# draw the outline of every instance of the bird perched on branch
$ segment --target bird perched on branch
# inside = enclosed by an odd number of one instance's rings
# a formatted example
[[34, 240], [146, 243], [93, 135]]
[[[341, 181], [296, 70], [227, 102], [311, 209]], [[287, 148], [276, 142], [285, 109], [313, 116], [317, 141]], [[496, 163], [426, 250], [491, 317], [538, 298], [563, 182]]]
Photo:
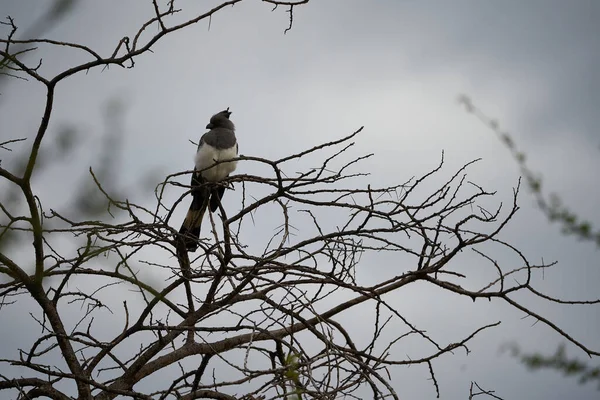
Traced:
[[235, 170], [237, 162], [228, 160], [238, 157], [238, 146], [235, 134], [235, 126], [229, 118], [232, 113], [228, 109], [211, 116], [210, 122], [205, 128], [210, 130], [201, 137], [195, 157], [195, 166], [191, 181], [192, 191], [192, 202], [185, 218], [179, 231], [187, 251], [192, 252], [197, 249], [202, 219], [208, 206], [212, 213], [218, 208], [226, 187], [218, 183]]

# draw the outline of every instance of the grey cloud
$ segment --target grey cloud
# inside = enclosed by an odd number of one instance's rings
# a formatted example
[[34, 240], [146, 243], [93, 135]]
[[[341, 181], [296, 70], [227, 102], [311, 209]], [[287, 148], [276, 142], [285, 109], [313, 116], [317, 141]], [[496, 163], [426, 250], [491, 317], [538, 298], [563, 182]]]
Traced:
[[[470, 179], [499, 191], [499, 199], [508, 201], [519, 172], [497, 139], [452, 102], [463, 89], [501, 116], [529, 149], [541, 169], [577, 171], [582, 174], [580, 185], [596, 181], [594, 159], [590, 157], [587, 175], [558, 157], [562, 153], [574, 156], [597, 136], [599, 96], [597, 2], [511, 1], [498, 4], [471, 1], [445, 2], [329, 0], [295, 8], [294, 29], [284, 36], [288, 16], [282, 7], [271, 14], [270, 7], [254, 2], [242, 3], [213, 17], [209, 31], [206, 22], [159, 42], [154, 53], [139, 58], [133, 71], [114, 67], [79, 75], [60, 85], [51, 132], [65, 122], [75, 123], [91, 143], [103, 133], [102, 105], [115, 95], [124, 97], [129, 104], [126, 110], [123, 179], [130, 181], [155, 166], [165, 173], [190, 169], [194, 148], [187, 140], [197, 140], [211, 113], [231, 105], [243, 154], [275, 158], [349, 133], [365, 123], [366, 127], [351, 154], [376, 153], [363, 167], [373, 173], [368, 183], [398, 183], [433, 167], [438, 162], [440, 151], [445, 148], [449, 173], [462, 162], [481, 156], [485, 159], [474, 167]], [[477, 302], [449, 299], [422, 285], [392, 298], [417, 325], [421, 324], [443, 342], [459, 339], [467, 325], [504, 319], [504, 325], [474, 341], [469, 357], [459, 351], [435, 365], [444, 398], [466, 398], [469, 380], [475, 380], [504, 398], [592, 398], [598, 392], [550, 373], [531, 374], [506, 355], [498, 355], [498, 347], [513, 339], [534, 350], [554, 351], [558, 337], [499, 302]], [[539, 280], [545, 290], [571, 297], [596, 298], [599, 277], [596, 250], [562, 237], [536, 210], [524, 189], [521, 210], [504, 235], [537, 261], [557, 259], [562, 263]], [[115, 1], [82, 3], [61, 25], [47, 33], [50, 37], [84, 42], [107, 53], [152, 11], [149, 6]], [[5, 91], [10, 100], [0, 102], [0, 131], [30, 134], [35, 129], [43, 95], [33, 84], [12, 81]], [[539, 310], [593, 347], [598, 344], [592, 335], [600, 327], [591, 310], [541, 306]], [[433, 398], [435, 394], [425, 368], [397, 368], [395, 387], [407, 398]], [[362, 279], [390, 274], [411, 266], [408, 259], [380, 255], [363, 260]], [[39, 183], [50, 204], [59, 204], [69, 183], [61, 173], [49, 171], [52, 187]], [[575, 193], [574, 205], [598, 203], [597, 191], [583, 196], [575, 181], [557, 173], [555, 183]], [[43, 53], [46, 71], [53, 71], [83, 60], [81, 55]], [[260, 246], [276, 221], [269, 219], [261, 227], [245, 226], [253, 246]], [[11, 2], [7, 11], [26, 24], [32, 2]], [[92, 154], [73, 161], [73, 175], [85, 171], [94, 158]], [[557, 135], [566, 129], [579, 139], [545, 140], [547, 134]], [[480, 269], [482, 264], [466, 256], [463, 268]], [[239, 172], [264, 172], [250, 164], [242, 164]], [[400, 350], [410, 355], [424, 350], [405, 344]], [[235, 207], [238, 191], [226, 197], [227, 207]], [[565, 153], [566, 140], [575, 147]], [[530, 147], [542, 140], [545, 146]], [[183, 217], [184, 206], [176, 217]]]

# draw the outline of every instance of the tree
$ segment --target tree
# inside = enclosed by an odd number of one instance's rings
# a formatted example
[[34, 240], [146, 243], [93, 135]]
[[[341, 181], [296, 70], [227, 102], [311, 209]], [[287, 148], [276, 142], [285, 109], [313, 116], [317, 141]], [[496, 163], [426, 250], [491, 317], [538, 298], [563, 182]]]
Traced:
[[[581, 240], [600, 246], [600, 231], [570, 207], [566, 206], [557, 194], [544, 192], [541, 177], [531, 169], [527, 162], [526, 154], [518, 148], [517, 144], [510, 133], [500, 127], [499, 123], [485, 114], [482, 110], [477, 107], [468, 96], [462, 95], [458, 101], [464, 106], [467, 112], [472, 114], [487, 126], [497, 136], [512, 155], [526, 181], [527, 186], [533, 195], [540, 210], [550, 222], [559, 224], [563, 235], [571, 235]], [[534, 371], [542, 369], [552, 369], [561, 372], [566, 376], [577, 376], [581, 384], [598, 381], [600, 390], [600, 366], [591, 366], [575, 357], [567, 358], [564, 344], [560, 345], [554, 354], [546, 355], [538, 352], [532, 353], [522, 351], [518, 345], [514, 343], [508, 346], [513, 357], [517, 357], [525, 366]], [[578, 301], [560, 301], [564, 304], [581, 304], [592, 305], [600, 303], [600, 299], [596, 300]]]
[[459, 97], [459, 102], [465, 107], [466, 111], [472, 114], [487, 126], [490, 130], [496, 134], [503, 144], [510, 152], [518, 166], [522, 175], [525, 179], [528, 187], [531, 191], [541, 212], [545, 214], [549, 221], [557, 223], [565, 235], [572, 235], [579, 239], [592, 242], [600, 247], [600, 231], [594, 228], [591, 223], [563, 203], [558, 195], [554, 193], [545, 193], [543, 189], [542, 178], [536, 173], [531, 168], [528, 164], [525, 152], [519, 149], [516, 143], [509, 132], [501, 128], [497, 120], [489, 117], [473, 103], [468, 96], [463, 95]]
[[[465, 174], [477, 161], [466, 164], [436, 185], [434, 178], [444, 176], [444, 160], [425, 175], [381, 188], [357, 183], [367, 174], [358, 167], [373, 154], [350, 156], [354, 141], [363, 128], [343, 137], [276, 160], [240, 155], [240, 165], [263, 165], [264, 175], [237, 174], [226, 181], [241, 193], [240, 209], [223, 209], [208, 218], [209, 233], [192, 257], [181, 250], [174, 213], [186, 198], [190, 171], [167, 176], [157, 188], [153, 208], [134, 203], [108, 187], [100, 175], [90, 169], [91, 180], [110, 214], [99, 217], [84, 213], [76, 216], [47, 208], [32, 183], [44, 150], [58, 82], [88, 70], [115, 65], [129, 68], [158, 41], [241, 1], [231, 0], [173, 26], [169, 23], [175, 13], [185, 13], [170, 2], [164, 6], [153, 0], [154, 16], [141, 26], [134, 38], [123, 38], [107, 58], [87, 46], [44, 39], [16, 39], [17, 23], [8, 18], [9, 33], [0, 52], [4, 74], [34, 81], [46, 89], [46, 104], [39, 128], [19, 169], [19, 160], [3, 160], [0, 170], [5, 193], [17, 193], [9, 199], [1, 198], [0, 260], [2, 315], [15, 308], [31, 310], [31, 332], [41, 331], [25, 348], [13, 350], [10, 358], [2, 359], [0, 389], [16, 398], [109, 399], [121, 396], [140, 399], [195, 398], [232, 399], [374, 397], [399, 398], [392, 383], [395, 366], [424, 365], [429, 372], [435, 392], [441, 396], [434, 365], [440, 357], [466, 347], [473, 338], [500, 324], [498, 319], [471, 329], [458, 339], [427, 333], [407, 319], [388, 296], [423, 282], [445, 292], [478, 300], [498, 300], [539, 320], [590, 354], [599, 355], [520, 301], [517, 292], [528, 292], [548, 301], [553, 300], [534, 289], [537, 272], [554, 264], [534, 263], [500, 234], [517, 212], [518, 184], [507, 208], [494, 198], [495, 193], [468, 181]], [[48, 78], [29, 60], [38, 45], [63, 46], [87, 53], [91, 59]], [[357, 274], [367, 257], [389, 252], [397, 260], [385, 276], [375, 276], [376, 282], [362, 283]], [[350, 312], [361, 313], [370, 335], [365, 339], [340, 321], [341, 316]], [[426, 344], [426, 353], [400, 357], [394, 350], [400, 343], [415, 340]], [[479, 256], [487, 282], [481, 282], [482, 271], [462, 271], [460, 260], [468, 254]], [[263, 243], [252, 235], [259, 220], [274, 227], [273, 232]], [[288, 7], [291, 29], [295, 7], [309, 2], [264, 2]], [[26, 138], [15, 137], [0, 143], [4, 155]], [[496, 395], [471, 382], [469, 396]], [[151, 27], [159, 29], [156, 35], [142, 35]], [[302, 160], [309, 160], [315, 167], [305, 168]], [[134, 300], [126, 296], [132, 289], [136, 294]], [[17, 195], [24, 201], [11, 201]]]

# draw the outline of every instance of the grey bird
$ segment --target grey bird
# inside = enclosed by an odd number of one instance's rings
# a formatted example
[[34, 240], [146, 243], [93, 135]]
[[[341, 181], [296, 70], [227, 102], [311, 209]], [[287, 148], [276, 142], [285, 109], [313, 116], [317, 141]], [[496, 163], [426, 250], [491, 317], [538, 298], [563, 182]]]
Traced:
[[218, 208], [225, 190], [225, 186], [218, 183], [227, 177], [236, 169], [237, 161], [222, 162], [238, 157], [238, 146], [235, 134], [235, 126], [229, 118], [232, 113], [228, 109], [211, 116], [210, 122], [205, 128], [210, 130], [201, 137], [195, 157], [195, 167], [191, 179], [192, 193], [192, 202], [185, 218], [179, 231], [187, 252], [192, 252], [197, 250], [201, 224], [207, 206], [212, 213]]

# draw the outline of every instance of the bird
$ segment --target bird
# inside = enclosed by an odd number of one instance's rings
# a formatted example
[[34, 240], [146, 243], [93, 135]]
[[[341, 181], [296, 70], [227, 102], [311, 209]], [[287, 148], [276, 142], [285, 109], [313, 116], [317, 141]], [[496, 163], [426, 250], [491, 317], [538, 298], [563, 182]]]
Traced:
[[230, 119], [232, 112], [227, 109], [217, 113], [212, 116], [209, 123], [205, 128], [210, 130], [202, 135], [194, 158], [195, 164], [191, 179], [191, 187], [192, 201], [188, 211], [179, 231], [180, 236], [187, 251], [194, 252], [198, 247], [201, 223], [207, 207], [212, 212], [217, 210], [225, 191], [225, 186], [218, 183], [226, 178], [236, 169], [237, 161], [222, 162], [238, 157], [238, 145], [235, 134], [235, 126]]

